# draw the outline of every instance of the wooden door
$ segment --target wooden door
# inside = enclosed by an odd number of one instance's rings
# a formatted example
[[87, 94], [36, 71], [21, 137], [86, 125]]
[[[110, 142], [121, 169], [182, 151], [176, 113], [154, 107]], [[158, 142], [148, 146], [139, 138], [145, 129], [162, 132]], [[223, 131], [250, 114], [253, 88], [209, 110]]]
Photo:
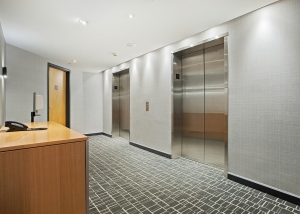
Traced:
[[53, 121], [65, 126], [66, 126], [66, 72], [63, 71], [55, 68], [50, 67], [49, 70], [49, 121]]

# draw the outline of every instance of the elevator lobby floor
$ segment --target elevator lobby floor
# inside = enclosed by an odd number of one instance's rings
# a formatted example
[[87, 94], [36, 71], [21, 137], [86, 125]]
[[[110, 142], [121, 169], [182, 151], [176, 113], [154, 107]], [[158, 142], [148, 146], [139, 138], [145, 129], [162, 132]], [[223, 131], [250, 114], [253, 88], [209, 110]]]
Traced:
[[140, 213], [155, 213], [153, 214], [171, 213], [278, 213], [287, 214], [292, 213], [296, 213], [300, 214], [300, 207], [266, 194], [231, 181], [224, 178], [222, 171], [194, 161], [183, 158], [173, 159], [168, 159], [148, 152], [129, 145], [128, 142], [120, 138], [114, 139], [103, 136], [93, 136], [89, 137], [90, 149], [90, 202], [89, 213], [94, 214], [99, 213], [103, 214], [112, 213], [116, 214], [123, 213], [133, 214]]

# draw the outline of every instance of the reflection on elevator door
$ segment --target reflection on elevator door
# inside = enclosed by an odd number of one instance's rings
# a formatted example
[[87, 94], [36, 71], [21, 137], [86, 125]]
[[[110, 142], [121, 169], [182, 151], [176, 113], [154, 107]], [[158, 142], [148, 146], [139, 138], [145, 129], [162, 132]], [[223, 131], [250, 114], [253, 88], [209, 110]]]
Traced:
[[117, 73], [113, 73], [113, 91], [112, 95], [113, 101], [113, 110], [112, 133], [112, 137], [121, 137], [125, 139], [129, 140], [130, 136], [130, 86], [129, 71], [128, 69]]
[[199, 51], [188, 54], [182, 56], [182, 156], [187, 157], [204, 163], [204, 69], [203, 60], [204, 62], [203, 50]]
[[[224, 39], [223, 38], [190, 48], [174, 54], [174, 73], [177, 74], [173, 77], [174, 93], [174, 142], [176, 150], [178, 150], [178, 142], [181, 142], [181, 152], [175, 151], [176, 153], [188, 158], [220, 168], [224, 168], [225, 162], [225, 148], [227, 141], [227, 90], [224, 59]], [[181, 76], [181, 81], [176, 77]]]
[[224, 167], [225, 149], [225, 144], [224, 139], [226, 122], [225, 121], [225, 110], [224, 105], [226, 104], [225, 99], [228, 99], [225, 96], [225, 83], [224, 60], [224, 44], [211, 47], [204, 50], [205, 52], [205, 163], [216, 166], [222, 168]]

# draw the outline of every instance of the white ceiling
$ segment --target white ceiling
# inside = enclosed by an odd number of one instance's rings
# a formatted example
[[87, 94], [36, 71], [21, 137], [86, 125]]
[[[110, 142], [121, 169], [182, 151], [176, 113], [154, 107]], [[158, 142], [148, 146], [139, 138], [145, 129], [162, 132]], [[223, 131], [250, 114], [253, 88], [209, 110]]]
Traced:
[[[0, 20], [7, 43], [49, 59], [64, 63], [72, 63], [72, 67], [76, 67], [87, 72], [98, 72], [174, 42], [185, 38], [230, 20], [277, 1], [278, 0], [0, 0]], [[89, 23], [86, 27], [79, 23], [79, 19], [87, 20]], [[131, 48], [127, 47], [126, 43], [135, 43], [137, 47]], [[132, 19], [128, 18], [129, 13], [136, 16]], [[112, 52], [119, 53], [116, 57], [112, 56]], [[74, 58], [77, 62], [73, 63]]]

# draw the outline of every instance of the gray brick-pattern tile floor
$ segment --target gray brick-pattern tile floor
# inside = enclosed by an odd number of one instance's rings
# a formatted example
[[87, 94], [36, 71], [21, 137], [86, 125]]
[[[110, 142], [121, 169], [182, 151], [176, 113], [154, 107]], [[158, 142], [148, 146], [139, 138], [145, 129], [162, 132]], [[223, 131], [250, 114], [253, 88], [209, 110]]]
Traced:
[[90, 202], [89, 213], [94, 214], [99, 213], [104, 214], [113, 213], [115, 214], [126, 213], [132, 214], [141, 213], [147, 214], [178, 213], [188, 214], [197, 213], [277, 213], [285, 214], [296, 213], [300, 214], [300, 207], [261, 192], [239, 184], [224, 178], [222, 171], [206, 165], [185, 158], [169, 159], [151, 153], [129, 145], [128, 142], [120, 138], [113, 139], [103, 136], [94, 136], [89, 138], [90, 148], [90, 193], [89, 198]]

